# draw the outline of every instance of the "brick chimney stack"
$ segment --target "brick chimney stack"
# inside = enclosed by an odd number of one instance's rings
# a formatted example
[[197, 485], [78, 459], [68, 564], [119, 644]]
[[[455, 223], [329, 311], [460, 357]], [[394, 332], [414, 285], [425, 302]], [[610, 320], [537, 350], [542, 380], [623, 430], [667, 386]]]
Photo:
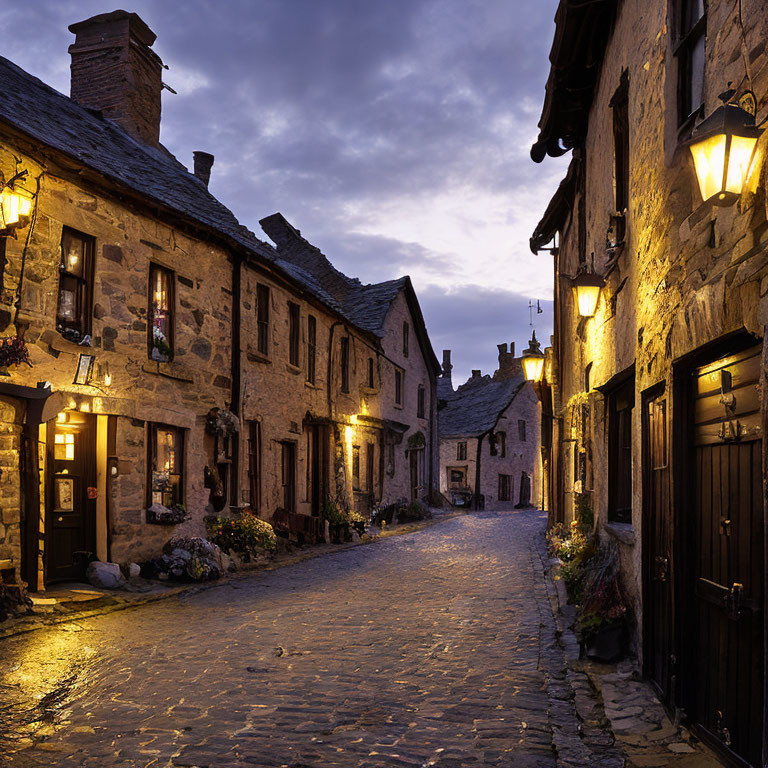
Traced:
[[202, 180], [207, 188], [210, 180], [211, 171], [214, 161], [214, 157], [212, 154], [201, 151], [193, 151], [194, 171], [194, 175]]
[[76, 35], [75, 42], [68, 48], [71, 55], [71, 98], [83, 106], [100, 111], [139, 141], [154, 146], [159, 144], [163, 61], [151, 48], [156, 36], [137, 14], [117, 10], [70, 25], [68, 29]]
[[451, 363], [451, 350], [443, 350], [442, 375], [444, 378], [451, 379], [452, 364]]

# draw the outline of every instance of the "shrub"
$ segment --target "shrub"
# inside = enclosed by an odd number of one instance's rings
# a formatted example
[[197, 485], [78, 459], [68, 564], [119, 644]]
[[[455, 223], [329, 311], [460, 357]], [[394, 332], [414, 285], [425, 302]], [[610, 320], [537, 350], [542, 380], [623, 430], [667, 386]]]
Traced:
[[424, 519], [431, 517], [431, 511], [418, 501], [414, 500], [401, 508], [398, 513], [398, 522], [425, 520]]
[[246, 562], [261, 551], [273, 551], [277, 544], [275, 533], [271, 525], [248, 512], [244, 512], [240, 518], [235, 519], [222, 517], [218, 517], [209, 522], [209, 539], [221, 548], [224, 552], [231, 550], [242, 556]]
[[328, 521], [330, 525], [341, 525], [348, 522], [348, 518], [343, 511], [335, 501], [329, 499], [324, 502], [321, 511], [322, 517]]

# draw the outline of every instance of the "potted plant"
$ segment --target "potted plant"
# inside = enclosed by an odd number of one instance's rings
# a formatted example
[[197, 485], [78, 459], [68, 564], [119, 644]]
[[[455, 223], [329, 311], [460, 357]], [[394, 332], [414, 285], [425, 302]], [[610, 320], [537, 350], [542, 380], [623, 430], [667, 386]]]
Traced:
[[615, 661], [625, 655], [627, 639], [627, 607], [616, 574], [596, 579], [584, 600], [576, 624], [576, 629], [580, 637], [587, 656], [593, 659], [606, 662]]
[[322, 515], [329, 523], [330, 535], [331, 543], [339, 544], [351, 539], [348, 520], [336, 502], [329, 499], [324, 504], [322, 510]]

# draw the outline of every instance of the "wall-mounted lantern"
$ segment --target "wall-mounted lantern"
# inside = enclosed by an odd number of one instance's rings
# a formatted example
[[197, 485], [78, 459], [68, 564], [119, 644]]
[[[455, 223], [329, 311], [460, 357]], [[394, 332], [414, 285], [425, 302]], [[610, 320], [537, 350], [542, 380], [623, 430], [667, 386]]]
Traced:
[[15, 183], [26, 176], [27, 171], [22, 171], [9, 180], [0, 190], [0, 236], [10, 234], [14, 229], [26, 225], [29, 220], [32, 208], [32, 200], [16, 188]]
[[531, 382], [536, 383], [540, 381], [542, 377], [545, 356], [540, 347], [540, 343], [536, 340], [535, 330], [534, 330], [527, 349], [523, 351], [521, 360], [524, 374], [527, 380]]
[[591, 317], [595, 314], [599, 297], [600, 291], [605, 285], [603, 278], [584, 264], [579, 270], [572, 281], [572, 286], [575, 294], [579, 315], [583, 317]]
[[[755, 114], [735, 104], [725, 103], [695, 128], [690, 139], [687, 143], [691, 153], [703, 201], [710, 201], [717, 206], [730, 206], [738, 199], [749, 176], [754, 159], [757, 142], [763, 130], [755, 126]], [[742, 104], [754, 106], [754, 98], [742, 97]], [[733, 91], [727, 91], [720, 97], [725, 101], [733, 95]]]

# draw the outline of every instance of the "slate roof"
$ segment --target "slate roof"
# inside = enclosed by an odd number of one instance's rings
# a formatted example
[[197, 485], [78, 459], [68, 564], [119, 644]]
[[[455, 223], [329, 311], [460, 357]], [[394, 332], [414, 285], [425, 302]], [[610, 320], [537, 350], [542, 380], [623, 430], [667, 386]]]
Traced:
[[280, 246], [277, 250], [239, 223], [234, 214], [208, 191], [207, 186], [164, 148], [150, 146], [134, 139], [115, 123], [78, 104], [4, 58], [0, 56], [0, 120], [34, 140], [48, 146], [103, 175], [107, 179], [129, 188], [141, 196], [219, 233], [257, 257], [270, 263], [333, 310], [363, 330], [381, 335], [385, 317], [394, 298], [410, 281], [406, 278], [370, 285], [364, 285], [336, 270], [316, 248], [299, 236], [291, 247]]
[[115, 123], [78, 104], [4, 58], [0, 56], [0, 120], [38, 141], [47, 145], [152, 200], [221, 233], [267, 260], [274, 260], [274, 251], [239, 222], [231, 211], [211, 195], [204, 183], [162, 147], [152, 147], [134, 139]]
[[319, 249], [303, 237], [279, 212], [259, 221], [263, 230], [276, 243], [279, 264], [296, 273], [305, 275], [305, 280], [314, 285], [333, 302], [337, 311], [358, 327], [381, 337], [386, 316], [393, 301], [401, 290], [409, 284], [409, 278], [403, 277], [394, 280], [372, 284], [362, 284], [359, 279], [349, 277], [336, 269]]
[[487, 376], [471, 379], [456, 390], [453, 396], [447, 399], [447, 405], [439, 413], [439, 432], [441, 438], [464, 436], [478, 436], [487, 432], [493, 428], [499, 416], [509, 405], [525, 385], [526, 381], [522, 375], [500, 380]]

